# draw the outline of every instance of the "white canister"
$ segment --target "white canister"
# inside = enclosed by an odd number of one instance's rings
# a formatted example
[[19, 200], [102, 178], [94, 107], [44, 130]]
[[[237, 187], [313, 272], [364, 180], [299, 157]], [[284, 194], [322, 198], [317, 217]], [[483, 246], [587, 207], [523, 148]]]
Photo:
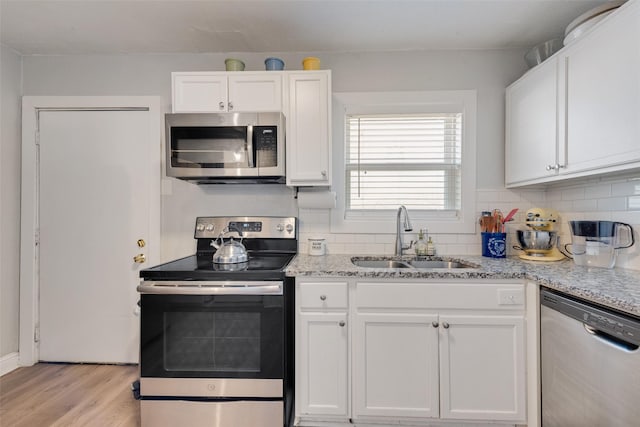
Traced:
[[323, 238], [308, 238], [309, 255], [316, 256], [320, 256], [325, 255], [326, 251], [326, 240]]

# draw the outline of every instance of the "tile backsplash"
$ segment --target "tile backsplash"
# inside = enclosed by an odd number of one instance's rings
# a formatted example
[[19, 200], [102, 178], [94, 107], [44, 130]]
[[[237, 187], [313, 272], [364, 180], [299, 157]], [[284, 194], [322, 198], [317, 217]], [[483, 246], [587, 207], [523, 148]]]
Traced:
[[[524, 227], [524, 217], [527, 210], [534, 207], [548, 207], [558, 210], [560, 217], [560, 224], [557, 228], [560, 233], [560, 248], [571, 241], [568, 220], [607, 220], [623, 222], [633, 226], [637, 244], [628, 249], [619, 250], [616, 266], [640, 270], [640, 176], [628, 176], [623, 178], [591, 179], [572, 184], [555, 184], [546, 188], [508, 190], [510, 189], [477, 190], [476, 210], [479, 217], [481, 211], [499, 208], [505, 214], [515, 207], [519, 209], [513, 221], [507, 224], [507, 255], [516, 255], [521, 252], [512, 248], [516, 243], [516, 230]], [[342, 254], [392, 255], [394, 251], [395, 234], [350, 234], [330, 232], [330, 209], [299, 209], [300, 224], [300, 253], [308, 253], [308, 238], [325, 238], [327, 246], [327, 253]], [[475, 234], [431, 234], [438, 255], [481, 255], [481, 239], [478, 227]], [[417, 239], [417, 230], [405, 234], [405, 242]]]

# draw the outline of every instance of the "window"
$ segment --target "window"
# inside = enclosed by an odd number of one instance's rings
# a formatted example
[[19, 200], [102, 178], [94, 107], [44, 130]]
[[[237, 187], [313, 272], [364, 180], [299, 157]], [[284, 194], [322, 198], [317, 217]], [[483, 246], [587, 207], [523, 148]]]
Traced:
[[338, 153], [334, 177], [335, 189], [339, 194], [337, 207], [332, 213], [332, 232], [390, 233], [395, 231], [395, 215], [400, 204], [407, 207], [415, 229], [428, 228], [431, 233], [475, 233], [475, 114], [476, 98], [475, 91], [435, 91], [431, 92], [403, 92], [335, 93], [333, 121], [335, 125], [334, 146]]
[[461, 135], [462, 113], [440, 113], [436, 114], [346, 115], [346, 210], [382, 210], [395, 209], [403, 203], [408, 209], [427, 210], [459, 210], [461, 203], [460, 185], [461, 171]]

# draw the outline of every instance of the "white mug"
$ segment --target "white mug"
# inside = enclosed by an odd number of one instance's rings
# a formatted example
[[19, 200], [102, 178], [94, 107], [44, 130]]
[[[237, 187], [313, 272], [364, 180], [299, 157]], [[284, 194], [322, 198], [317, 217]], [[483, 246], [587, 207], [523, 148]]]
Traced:
[[325, 239], [321, 238], [315, 238], [311, 239], [308, 239], [309, 249], [309, 255], [318, 256], [325, 255], [326, 251], [326, 243]]

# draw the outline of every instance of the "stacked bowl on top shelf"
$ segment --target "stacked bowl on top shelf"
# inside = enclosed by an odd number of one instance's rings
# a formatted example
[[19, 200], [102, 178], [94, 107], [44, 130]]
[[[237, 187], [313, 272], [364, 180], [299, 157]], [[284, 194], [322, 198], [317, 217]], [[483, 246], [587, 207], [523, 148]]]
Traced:
[[565, 28], [565, 36], [563, 42], [564, 46], [566, 46], [584, 34], [599, 22], [605, 18], [623, 4], [626, 2], [624, 1], [609, 1], [604, 4], [594, 8], [577, 17]]

